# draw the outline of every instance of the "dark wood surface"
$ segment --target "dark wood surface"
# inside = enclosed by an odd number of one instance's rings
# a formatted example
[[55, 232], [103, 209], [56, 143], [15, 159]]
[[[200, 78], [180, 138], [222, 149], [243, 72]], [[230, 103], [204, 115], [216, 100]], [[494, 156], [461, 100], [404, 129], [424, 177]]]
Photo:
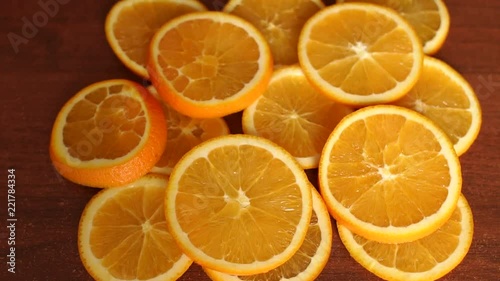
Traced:
[[[0, 166], [0, 280], [91, 280], [80, 261], [76, 243], [79, 218], [84, 206], [97, 190], [76, 185], [60, 177], [52, 167], [48, 154], [49, 136], [55, 116], [64, 103], [79, 90], [91, 83], [112, 78], [126, 78], [142, 82], [119, 62], [107, 44], [103, 27], [106, 14], [115, 1], [60, 0], [59, 10], [43, 24], [38, 1], [1, 0], [0, 5], [0, 93], [1, 147]], [[446, 61], [464, 75], [476, 91], [483, 107], [483, 126], [479, 137], [474, 145], [461, 159], [463, 175], [463, 191], [473, 210], [475, 225], [474, 239], [470, 251], [462, 263], [442, 280], [500, 280], [500, 210], [499, 206], [500, 166], [500, 0], [447, 0], [451, 17], [451, 30], [445, 45], [436, 56]], [[379, 280], [352, 260], [335, 233], [330, 260], [318, 280]], [[16, 273], [12, 274], [7, 271], [7, 176], [7, 168], [16, 169]], [[31, 21], [38, 14], [40, 27], [14, 49], [7, 34], [12, 33], [22, 36], [23, 17]], [[180, 280], [209, 280], [199, 266], [193, 265]], [[227, 118], [234, 132], [240, 132], [239, 114]], [[206, 0], [207, 8], [220, 8], [225, 1]]]

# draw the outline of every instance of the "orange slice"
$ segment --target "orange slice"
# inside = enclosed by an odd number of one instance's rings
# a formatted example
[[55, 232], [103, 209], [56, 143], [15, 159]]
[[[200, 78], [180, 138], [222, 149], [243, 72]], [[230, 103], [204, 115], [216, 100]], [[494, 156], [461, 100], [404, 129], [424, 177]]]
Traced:
[[171, 175], [166, 198], [166, 214], [169, 227], [178, 244], [189, 257], [204, 267], [226, 273], [238, 275], [248, 275], [266, 272], [286, 262], [298, 250], [305, 238], [312, 213], [311, 185], [304, 172], [292, 156], [279, 146], [265, 139], [247, 135], [228, 135], [209, 140], [196, 147], [186, 154], [175, 167]]
[[162, 27], [154, 37], [151, 46], [150, 58], [148, 68], [154, 86], [165, 101], [182, 114], [195, 118], [211, 118], [220, 117], [243, 110], [265, 91], [272, 73], [273, 66], [271, 53], [265, 40], [258, 30], [249, 23], [235, 16], [220, 12], [200, 12], [181, 16], [171, 21]]
[[168, 230], [164, 214], [164, 197], [167, 180], [161, 177], [148, 175], [131, 184], [118, 188], [103, 190], [93, 197], [84, 209], [79, 225], [78, 238], [78, 246], [82, 263], [95, 280], [147, 280], [151, 281], [164, 280], [176, 280], [188, 269], [192, 262], [180, 249], [176, 244]]
[[350, 230], [371, 240], [386, 243], [398, 243], [414, 241], [432, 233], [444, 224], [452, 214], [460, 195], [462, 181], [459, 161], [451, 143], [443, 131], [427, 118], [411, 110], [395, 106], [382, 105], [369, 107], [359, 110], [344, 118], [329, 137], [322, 154], [319, 167], [319, 182], [324, 199], [332, 215]]
[[127, 80], [108, 80], [90, 85], [79, 92], [66, 103], [59, 113], [54, 123], [50, 144], [50, 156], [55, 167], [62, 176], [76, 183], [93, 187], [111, 187], [123, 185], [134, 181], [147, 173], [161, 157], [165, 147], [167, 136], [166, 122], [162, 111], [161, 104], [144, 88], [138, 84]]
[[125, 66], [138, 75], [145, 78], [149, 77], [146, 66], [148, 60], [149, 46], [152, 37], [161, 26], [170, 20], [181, 15], [193, 12], [207, 10], [200, 2], [193, 0], [129, 0], [127, 1], [117, 1], [108, 14], [105, 23], [106, 38], [112, 49]]
[[475, 141], [479, 133], [482, 122], [482, 118], [481, 107], [477, 97], [469, 83], [464, 79], [462, 75], [444, 62], [431, 57], [426, 57], [424, 61], [424, 66], [422, 75], [417, 83], [408, 94], [401, 99], [395, 102], [396, 105], [403, 106], [415, 110], [429, 118], [442, 128], [454, 145], [456, 151], [459, 156], [465, 153]]
[[359, 106], [390, 102], [400, 98], [408, 92], [418, 79], [421, 71], [423, 56], [421, 42], [412, 28], [398, 13], [391, 9], [376, 5], [363, 3], [349, 3], [334, 5], [324, 9], [312, 17], [304, 26], [299, 39], [298, 51], [300, 63], [306, 75], [314, 86], [333, 99], [342, 103]]
[[212, 280], [219, 281], [234, 281], [251, 280], [256, 281], [260, 280], [265, 281], [277, 281], [281, 280], [298, 281], [303, 281], [314, 280], [321, 272], [326, 265], [330, 255], [333, 237], [330, 216], [326, 207], [319, 193], [313, 188], [312, 193], [313, 211], [306, 237], [302, 245], [292, 258], [282, 265], [274, 269], [262, 274], [246, 276], [239, 276], [231, 275], [204, 268], [205, 272], [209, 275]]
[[[151, 172], [166, 175], [170, 175], [174, 166], [181, 158], [184, 154], [197, 145], [209, 139], [229, 134], [229, 128], [223, 118], [201, 119], [195, 119], [181, 114], [176, 111], [167, 104], [162, 103], [164, 112], [167, 122], [167, 146], [160, 160], [156, 163]], [[155, 88], [151, 86], [147, 88], [158, 100], [160, 98]]]
[[406, 19], [412, 26], [421, 40], [423, 45], [423, 51], [427, 54], [434, 54], [441, 48], [447, 37], [450, 25], [450, 17], [445, 3], [441, 0], [400, 1], [388, 0], [338, 0], [337, 3], [350, 2], [366, 2], [386, 6], [394, 9]]
[[289, 66], [275, 72], [265, 93], [243, 112], [243, 129], [245, 133], [260, 136], [271, 140], [284, 148], [294, 156], [304, 169], [317, 168], [321, 152], [328, 137], [340, 120], [354, 110], [350, 108], [332, 101], [312, 87], [298, 66]]
[[297, 51], [298, 38], [301, 30], [305, 22], [313, 15], [323, 8], [324, 4], [319, 0], [273, 0], [272, 4], [268, 3], [264, 4], [261, 0], [230, 0], [224, 8], [224, 12], [230, 13], [246, 20], [256, 26], [266, 39], [271, 49], [275, 64], [284, 65], [290, 65], [298, 62]]
[[369, 271], [386, 280], [402, 280], [406, 281], [421, 280], [437, 280], [453, 270], [465, 257], [471, 245], [473, 236], [473, 219], [471, 210], [465, 198], [461, 196], [458, 202], [457, 206], [450, 219], [434, 233], [413, 242], [396, 244], [385, 244], [371, 241], [353, 233], [339, 223], [337, 225], [341, 239], [353, 258]]

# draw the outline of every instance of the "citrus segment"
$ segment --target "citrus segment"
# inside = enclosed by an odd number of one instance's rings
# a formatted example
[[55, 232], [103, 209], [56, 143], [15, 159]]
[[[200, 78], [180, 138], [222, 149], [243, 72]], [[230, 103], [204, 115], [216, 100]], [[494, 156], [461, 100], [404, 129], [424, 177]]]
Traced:
[[400, 1], [388, 0], [338, 0], [337, 3], [352, 2], [366, 2], [386, 6], [394, 9], [408, 21], [414, 29], [419, 37], [423, 45], [423, 51], [427, 54], [434, 54], [440, 49], [447, 37], [450, 25], [450, 17], [445, 3], [441, 0]]
[[260, 136], [271, 140], [284, 148], [294, 156], [304, 169], [317, 168], [320, 155], [327, 138], [340, 120], [354, 110], [350, 108], [332, 101], [312, 87], [298, 66], [289, 66], [276, 71], [273, 76], [266, 92], [244, 111], [243, 118], [243, 129], [245, 133]]
[[225, 273], [241, 275], [257, 274], [268, 271], [284, 263], [298, 250], [306, 235], [312, 211], [311, 192], [312, 187], [303, 171], [293, 157], [280, 147], [266, 139], [245, 135], [228, 135], [209, 140], [196, 147], [186, 154], [175, 167], [171, 175], [166, 198], [166, 214], [169, 227], [178, 243], [185, 253], [202, 266]]
[[386, 280], [402, 280], [406, 281], [419, 280], [436, 280], [453, 270], [465, 257], [471, 245], [473, 236], [473, 219], [471, 210], [466, 200], [462, 194], [456, 208], [449, 220], [435, 232], [414, 242], [395, 244], [384, 244], [368, 240], [352, 232], [340, 223], [337, 224], [340, 237], [353, 258], [369, 271]]
[[164, 197], [167, 180], [161, 177], [148, 175], [128, 185], [118, 188], [104, 190], [93, 197], [84, 209], [80, 222], [78, 236], [78, 246], [81, 259], [88, 272], [97, 280], [174, 280], [181, 276], [188, 268], [192, 262], [178, 247], [167, 229], [164, 213]]
[[212, 280], [229, 281], [236, 281], [249, 280], [256, 281], [260, 280], [265, 281], [276, 281], [280, 280], [301, 281], [314, 280], [320, 274], [327, 262], [330, 255], [333, 235], [330, 217], [322, 198], [316, 190], [312, 188], [312, 194], [313, 212], [307, 233], [304, 242], [297, 252], [284, 264], [276, 268], [265, 273], [247, 276], [239, 276], [231, 275], [204, 268], [205, 272], [209, 275]]
[[426, 57], [424, 61], [424, 66], [422, 74], [419, 80], [409, 93], [399, 100], [394, 103], [394, 104], [412, 109], [424, 115], [433, 121], [443, 129], [454, 145], [456, 151], [459, 156], [465, 153], [473, 143], [477, 137], [479, 133], [482, 121], [482, 117], [480, 104], [470, 84], [455, 70], [444, 62], [431, 57]]
[[242, 110], [254, 101], [266, 88], [272, 73], [272, 58], [268, 45], [258, 30], [249, 23], [235, 16], [220, 12], [199, 12], [178, 17], [162, 27], [154, 37], [151, 45], [150, 60], [148, 67], [153, 84], [165, 101], [182, 114], [196, 118], [206, 118], [221, 117]]
[[80, 184], [95, 187], [108, 187], [119, 186], [134, 181], [147, 173], [159, 159], [164, 149], [167, 137], [166, 122], [159, 102], [141, 86], [128, 80], [108, 80], [90, 85], [79, 92], [66, 103], [58, 114], [53, 127], [50, 145], [50, 155], [55, 168], [67, 179]]
[[410, 242], [428, 235], [444, 224], [451, 215], [461, 192], [461, 171], [458, 158], [448, 138], [434, 123], [425, 117], [411, 110], [394, 106], [372, 106], [359, 110], [344, 118], [330, 136], [322, 153], [319, 168], [319, 181], [322, 193], [332, 215], [352, 231], [372, 240], [384, 243]]
[[399, 15], [394, 10], [376, 5], [363, 3], [337, 4], [326, 8], [314, 15], [304, 26], [299, 39], [298, 51], [300, 63], [306, 75], [314, 86], [333, 99], [346, 104], [360, 106], [393, 101], [405, 95], [416, 82], [420, 74], [423, 57], [422, 46], [417, 36], [410, 25]]
[[207, 10], [200, 2], [193, 0], [131, 0], [129, 1], [118, 1], [112, 8], [108, 14], [105, 24], [106, 37], [111, 47], [120, 60], [131, 70], [138, 75], [145, 78], [149, 77], [146, 66], [148, 60], [149, 46], [151, 40], [156, 31], [164, 24], [170, 20], [181, 15], [193, 12]]
[[298, 38], [301, 30], [305, 22], [314, 14], [325, 6], [320, 0], [274, 0], [271, 5], [260, 0], [230, 0], [224, 8], [224, 12], [230, 13], [246, 20], [256, 26], [266, 39], [271, 49], [275, 64], [282, 65], [290, 65], [298, 62], [297, 51]]
[[[199, 119], [195, 119], [181, 114], [176, 111], [166, 103], [162, 103], [164, 112], [167, 122], [167, 146], [160, 160], [156, 163], [151, 172], [166, 175], [170, 175], [174, 166], [182, 157], [186, 153], [192, 148], [206, 140], [220, 136], [229, 134], [229, 129], [223, 118]], [[160, 98], [156, 90], [152, 86], [147, 89], [158, 99]]]

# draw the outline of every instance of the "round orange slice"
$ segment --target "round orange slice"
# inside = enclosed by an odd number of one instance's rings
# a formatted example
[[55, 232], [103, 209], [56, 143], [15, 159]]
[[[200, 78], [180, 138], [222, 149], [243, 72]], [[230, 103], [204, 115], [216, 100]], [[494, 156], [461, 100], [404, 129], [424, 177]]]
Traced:
[[167, 138], [166, 122], [162, 110], [161, 105], [148, 91], [137, 83], [126, 80], [108, 80], [90, 85], [79, 92], [64, 105], [54, 122], [49, 150], [52, 162], [59, 173], [64, 177], [76, 183], [93, 187], [109, 187], [120, 186], [134, 181], [149, 172], [161, 156], [164, 150]]
[[450, 17], [445, 3], [441, 0], [398, 1], [389, 0], [338, 0], [337, 3], [352, 2], [366, 2], [386, 6], [394, 9], [408, 21], [412, 26], [421, 40], [423, 45], [423, 51], [427, 54], [434, 54], [441, 48], [447, 37], [450, 25]]
[[326, 265], [330, 255], [333, 235], [331, 222], [329, 213], [319, 193], [313, 188], [312, 193], [313, 211], [306, 237], [302, 245], [292, 258], [282, 265], [265, 273], [247, 276], [241, 276], [231, 275], [204, 268], [205, 272], [209, 275], [212, 280], [219, 281], [260, 281], [278, 281], [282, 280], [297, 281], [314, 281]]
[[160, 27], [167, 22], [181, 15], [193, 12], [207, 10], [200, 2], [193, 0], [129, 0], [127, 1], [117, 1], [108, 14], [105, 23], [106, 38], [112, 49], [125, 66], [141, 77], [145, 78], [149, 77], [146, 67], [148, 59], [149, 48], [150, 42], [153, 36]]
[[148, 68], [153, 84], [165, 101], [180, 113], [195, 118], [211, 118], [220, 117], [243, 110], [264, 92], [272, 74], [273, 65], [271, 53], [267, 42], [257, 29], [249, 23], [238, 17], [220, 12], [200, 12], [181, 16], [164, 25], [155, 35], [150, 46], [150, 57]]
[[322, 194], [331, 213], [336, 219], [352, 231], [369, 239], [384, 243], [395, 243], [410, 242], [431, 234], [444, 224], [452, 214], [460, 195], [462, 181], [460, 164], [452, 144], [444, 132], [429, 119], [414, 111], [396, 106], [383, 105], [363, 108], [345, 117], [334, 130], [327, 141], [321, 157], [319, 168], [319, 182]]
[[422, 46], [420, 40], [411, 26], [398, 13], [391, 9], [376, 5], [364, 3], [346, 3], [327, 7], [310, 18], [302, 30], [299, 40], [298, 51], [300, 64], [308, 78], [314, 86], [334, 100], [348, 105], [361, 106], [391, 102], [405, 95], [417, 81], [421, 72], [423, 56]]
[[304, 169], [317, 168], [321, 152], [328, 137], [340, 120], [345, 116], [353, 111], [352, 109], [329, 99], [312, 87], [299, 66], [290, 66], [279, 69], [275, 72], [265, 93], [261, 96], [250, 106], [244, 110], [242, 121], [244, 133], [260, 136], [271, 140], [284, 148], [294, 156]]
[[171, 174], [166, 196], [166, 216], [170, 231], [183, 251], [192, 259], [204, 267], [228, 274], [245, 275], [264, 273], [286, 262], [301, 246], [306, 236], [312, 212], [311, 186], [305, 173], [291, 155], [282, 148], [267, 139], [246, 135], [228, 135], [206, 141], [191, 150], [178, 163]]
[[465, 153], [475, 141], [479, 133], [482, 122], [482, 118], [481, 107], [477, 97], [469, 83], [463, 77], [463, 76], [446, 63], [437, 59], [427, 56], [424, 60], [424, 65], [422, 74], [417, 83], [408, 94], [393, 104], [412, 109], [426, 116], [440, 126], [450, 139], [453, 144], [456, 151], [459, 156]]
[[473, 218], [471, 210], [463, 194], [458, 201], [457, 206], [450, 219], [441, 227], [430, 235], [415, 241], [406, 243], [390, 244], [380, 243], [368, 240], [350, 231], [340, 223], [337, 224], [339, 233], [343, 243], [350, 253], [352, 257], [368, 270], [381, 278], [388, 280], [414, 281], [421, 280], [436, 280], [442, 277], [458, 266], [468, 252], [473, 238]]
[[176, 280], [188, 269], [192, 262], [181, 250], [176, 244], [168, 230], [164, 214], [164, 197], [167, 180], [163, 177], [148, 175], [130, 184], [117, 188], [103, 190], [93, 197], [86, 206], [81, 217], [78, 234], [78, 246], [81, 260], [86, 269], [95, 280], [114, 280], [118, 281], [133, 280], [155, 281], [162, 280]]
[[298, 62], [297, 51], [298, 38], [301, 30], [305, 22], [313, 15], [323, 8], [324, 4], [319, 0], [273, 0], [271, 4], [264, 4], [259, 0], [230, 0], [225, 6], [223, 11], [241, 17], [256, 26], [266, 39], [270, 46], [275, 65], [290, 65]]

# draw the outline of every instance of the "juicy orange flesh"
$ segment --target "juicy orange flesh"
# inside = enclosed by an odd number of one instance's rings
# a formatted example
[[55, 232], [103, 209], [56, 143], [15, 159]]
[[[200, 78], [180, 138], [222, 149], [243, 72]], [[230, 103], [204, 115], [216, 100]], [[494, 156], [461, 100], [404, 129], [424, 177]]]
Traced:
[[176, 217], [181, 227], [195, 247], [214, 258], [242, 264], [268, 260], [286, 249], [294, 235], [302, 213], [302, 198], [300, 190], [290, 169], [281, 161], [264, 149], [246, 145], [231, 145], [215, 149], [205, 158], [196, 159], [184, 172], [179, 182], [179, 192], [176, 198]]
[[459, 139], [465, 136], [472, 123], [473, 114], [469, 110], [471, 104], [465, 93], [463, 88], [459, 85], [440, 69], [425, 63], [420, 79], [409, 93], [395, 104], [413, 109], [425, 115], [432, 120], [446, 132], [453, 144], [457, 143]]
[[235, 7], [230, 13], [238, 16], [250, 22], [259, 29], [266, 39], [270, 46], [274, 61], [277, 64], [291, 65], [298, 62], [297, 51], [298, 38], [303, 25], [309, 18], [321, 9], [318, 5], [310, 1], [298, 1], [294, 0], [276, 1], [250, 0], [243, 0], [241, 4]]
[[156, 167], [162, 168], [167, 167], [172, 169], [182, 156], [195, 146], [206, 140], [228, 133], [222, 120], [218, 119], [195, 119], [182, 115], [166, 104], [164, 107], [164, 111], [167, 122], [168, 131], [167, 148], [159, 161], [157, 162]]
[[371, 95], [385, 92], [393, 88], [407, 77], [411, 71], [414, 63], [412, 42], [407, 32], [391, 19], [384, 16], [359, 10], [349, 10], [330, 15], [320, 21], [312, 28], [310, 41], [306, 44], [307, 54], [313, 67], [318, 70], [319, 75], [332, 86], [337, 87], [346, 92], [359, 95]]
[[242, 280], [256, 281], [260, 280], [265, 281], [278, 281], [284, 278], [291, 278], [295, 277], [301, 273], [310, 265], [312, 258], [316, 253], [321, 242], [321, 231], [319, 227], [317, 215], [313, 209], [313, 211], [308, 230], [304, 242], [296, 253], [286, 262], [282, 265], [272, 270], [265, 273], [249, 276], [239, 276], [238, 278]]
[[167, 228], [164, 212], [164, 188], [149, 187], [146, 193], [144, 188], [133, 188], [122, 191], [104, 203], [94, 217], [90, 238], [91, 249], [96, 258], [100, 259], [103, 266], [115, 277], [119, 279], [135, 279], [144, 280], [152, 278], [169, 270], [182, 255], [181, 250], [176, 245]]
[[[441, 24], [441, 19], [438, 11], [438, 7], [434, 0], [404, 1], [378, 0], [362, 0], [361, 2], [367, 2], [392, 8], [397, 11], [412, 25], [422, 42], [426, 42], [434, 38]], [[360, 2], [359, 0], [344, 0], [344, 2]]]
[[76, 103], [68, 114], [66, 120], [63, 130], [63, 141], [71, 156], [80, 160], [85, 161], [96, 159], [115, 159], [126, 155], [140, 143], [145, 131], [146, 121], [145, 112], [140, 102], [137, 98], [125, 94], [137, 91], [129, 86], [118, 84], [108, 87], [102, 87], [95, 90], [88, 94], [81, 100]]
[[340, 120], [346, 115], [353, 111], [350, 108], [333, 102], [312, 88], [306, 78], [301, 75], [294, 75], [279, 80], [270, 84], [266, 92], [258, 102], [253, 119], [255, 128], [258, 130], [259, 135], [271, 140], [284, 148], [296, 157], [309, 157], [317, 155], [321, 152], [328, 137]]
[[387, 244], [371, 241], [364, 238], [353, 233], [353, 236], [356, 242], [363, 247], [365, 252], [384, 266], [396, 268], [405, 272], [424, 272], [430, 270], [450, 257], [457, 247], [459, 242], [459, 237], [462, 229], [461, 224], [462, 216], [459, 209], [457, 208], [450, 219], [440, 228], [432, 234], [416, 241], [407, 243], [395, 244]]
[[401, 11], [402, 16], [412, 25], [422, 42], [426, 42], [433, 39], [441, 25], [441, 18], [438, 11], [438, 8], [434, 0], [425, 0], [423, 1], [407, 1], [409, 4], [404, 6]]
[[397, 115], [375, 115], [355, 122], [343, 131], [338, 140], [334, 145], [329, 158], [330, 162], [328, 166], [329, 179], [328, 184], [334, 197], [355, 216], [361, 220], [382, 227], [392, 226], [403, 227], [416, 223], [435, 213], [446, 199], [450, 182], [449, 169], [446, 159], [440, 153], [441, 147], [430, 131], [420, 124]]
[[149, 44], [153, 36], [160, 27], [168, 21], [181, 15], [196, 11], [193, 7], [167, 1], [141, 1], [139, 3], [123, 8], [116, 21], [113, 27], [113, 32], [121, 48], [127, 55], [131, 59], [135, 62], [145, 67], [148, 60]]
[[167, 31], [159, 43], [159, 55], [158, 60], [163, 74], [175, 90], [191, 100], [199, 101], [222, 100], [229, 98], [240, 91], [253, 79], [259, 68], [258, 62], [260, 55], [259, 47], [255, 41], [244, 29], [229, 23], [222, 23], [207, 19], [199, 19], [181, 23], [174, 29]]

